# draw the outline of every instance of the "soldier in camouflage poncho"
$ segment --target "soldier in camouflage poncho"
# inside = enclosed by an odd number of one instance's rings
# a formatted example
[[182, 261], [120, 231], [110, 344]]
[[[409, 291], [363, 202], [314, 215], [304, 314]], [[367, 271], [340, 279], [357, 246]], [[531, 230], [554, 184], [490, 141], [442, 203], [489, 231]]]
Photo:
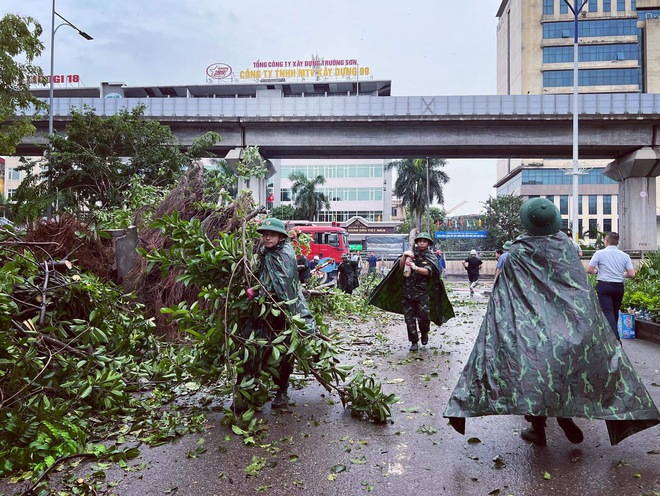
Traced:
[[[405, 252], [403, 256], [396, 262], [393, 268], [374, 291], [370, 298], [369, 303], [385, 310], [398, 313], [403, 313], [407, 329], [408, 339], [411, 343], [410, 351], [417, 351], [419, 347], [418, 324], [422, 344], [427, 345], [430, 328], [430, 321], [440, 325], [455, 315], [447, 297], [437, 264], [436, 256], [429, 248], [433, 241], [428, 233], [420, 233], [415, 240], [416, 244], [412, 251]], [[409, 277], [403, 277], [403, 270], [407, 260], [412, 272]]]
[[545, 417], [557, 417], [568, 440], [580, 443], [583, 435], [569, 417], [605, 420], [612, 445], [635, 433], [660, 423], [660, 414], [602, 313], [596, 296], [573, 245], [564, 233], [559, 232], [560, 218], [558, 211], [552, 216], [536, 215], [530, 206], [552, 211], [553, 205], [545, 199], [536, 198], [523, 204], [521, 214], [527, 213], [525, 225], [532, 235], [520, 236], [511, 246], [508, 257], [497, 280], [475, 345], [448, 403], [444, 415], [458, 432], [465, 434], [465, 418], [489, 415], [524, 415], [533, 425], [521, 433], [526, 440], [543, 446], [546, 442]]
[[[288, 235], [282, 222], [275, 218], [266, 219], [257, 230], [262, 234], [262, 245], [259, 251], [258, 277], [263, 288], [278, 302], [287, 302], [286, 309], [290, 315], [300, 315], [306, 322], [308, 332], [316, 332], [316, 325], [315, 320], [309, 309], [299, 281], [295, 251], [288, 240]], [[244, 332], [247, 336], [253, 331], [257, 337], [272, 340], [277, 336], [277, 332], [287, 329], [286, 315], [281, 313], [277, 316], [270, 316], [268, 323], [264, 320], [252, 320], [246, 324]], [[292, 355], [283, 356], [279, 371], [279, 377], [273, 377], [278, 390], [272, 404], [272, 408], [281, 408], [290, 403], [287, 392], [289, 381], [294, 365]], [[257, 292], [250, 288], [247, 293], [250, 298], [257, 296]], [[267, 363], [269, 356], [264, 356], [261, 365], [255, 364], [255, 369]]]

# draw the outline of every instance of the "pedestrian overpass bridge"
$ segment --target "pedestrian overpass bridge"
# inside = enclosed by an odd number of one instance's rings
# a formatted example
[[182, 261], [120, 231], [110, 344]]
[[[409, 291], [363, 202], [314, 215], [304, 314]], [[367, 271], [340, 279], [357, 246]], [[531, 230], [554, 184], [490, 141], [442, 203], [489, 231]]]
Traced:
[[[54, 98], [52, 113], [55, 129], [63, 129], [71, 119], [70, 108], [94, 108], [97, 115], [108, 116], [143, 105], [145, 116], [170, 127], [182, 148], [189, 146], [194, 138], [208, 131], [218, 132], [223, 140], [211, 150], [222, 157], [233, 149], [256, 144], [265, 158], [411, 158], [430, 157], [453, 158], [546, 158], [571, 159], [573, 151], [573, 95], [492, 95], [488, 96], [428, 96], [406, 97], [346, 96], [285, 98], [258, 97], [254, 98]], [[655, 179], [660, 173], [660, 94], [618, 94], [587, 94], [578, 96], [579, 159], [612, 159], [605, 173], [620, 183], [620, 230], [627, 249], [655, 249], [656, 230]], [[47, 141], [47, 115], [38, 116], [31, 108], [25, 115], [32, 116], [39, 132], [20, 143], [18, 154], [41, 154]], [[644, 240], [635, 234], [644, 231]]]

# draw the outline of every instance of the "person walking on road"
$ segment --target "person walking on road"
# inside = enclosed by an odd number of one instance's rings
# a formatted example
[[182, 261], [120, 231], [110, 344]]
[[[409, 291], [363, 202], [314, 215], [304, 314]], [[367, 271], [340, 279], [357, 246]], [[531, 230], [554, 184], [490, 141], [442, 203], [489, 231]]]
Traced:
[[368, 274], [376, 273], [377, 271], [377, 262], [378, 260], [376, 256], [374, 251], [371, 251], [367, 259], [368, 267]]
[[504, 264], [508, 255], [512, 243], [511, 241], [507, 241], [503, 244], [502, 249], [497, 250], [497, 259], [496, 270], [494, 280], [498, 280], [497, 279], [501, 272]]
[[474, 288], [478, 285], [479, 275], [483, 262], [478, 258], [476, 250], [472, 249], [468, 258], [463, 261], [463, 266], [467, 271], [469, 283], [470, 294], [473, 295], [474, 293]]
[[452, 393], [444, 415], [459, 433], [465, 434], [466, 418], [490, 415], [522, 415], [532, 426], [521, 431], [522, 439], [541, 447], [546, 444], [546, 418], [555, 417], [566, 438], [573, 443], [583, 442], [583, 433], [572, 417], [605, 420], [612, 446], [631, 435], [660, 423], [660, 413], [602, 313], [583, 266], [574, 247], [560, 230], [561, 216], [556, 206], [546, 198], [533, 198], [522, 204], [520, 211], [521, 221], [530, 234], [519, 236], [512, 244], [500, 277], [495, 281], [484, 319], [469, 358]]
[[358, 286], [358, 277], [356, 267], [357, 263], [352, 261], [348, 253], [342, 253], [342, 261], [339, 265], [337, 271], [337, 287], [344, 292], [348, 294], [352, 294], [354, 289]]
[[[378, 286], [373, 290], [368, 303], [384, 310], [404, 315], [408, 338], [410, 344], [410, 351], [419, 351], [419, 345], [418, 324], [423, 346], [428, 343], [431, 321], [440, 326], [455, 315], [445, 289], [444, 284], [440, 276], [435, 255], [430, 249], [433, 240], [428, 233], [422, 232], [415, 239], [415, 243], [412, 250], [407, 250], [395, 264]], [[404, 271], [405, 267], [409, 267], [411, 271], [407, 277]]]
[[[250, 300], [263, 294], [284, 306], [291, 316], [298, 314], [304, 319], [309, 333], [316, 333], [316, 323], [301, 289], [297, 267], [295, 252], [289, 240], [289, 236], [282, 221], [276, 218], [266, 218], [257, 230], [261, 235], [261, 246], [258, 254], [257, 277], [260, 283], [259, 288], [248, 288], [246, 292]], [[286, 312], [281, 312], [276, 316], [270, 315], [265, 319], [252, 319], [246, 323], [243, 333], [247, 339], [253, 332], [256, 337], [271, 341], [288, 327]], [[294, 368], [293, 354], [282, 354], [277, 376], [272, 376], [278, 390], [270, 406], [275, 409], [283, 408], [293, 403], [288, 396], [289, 378]], [[244, 375], [257, 375], [260, 369], [267, 369], [271, 352], [265, 352], [260, 363], [252, 363], [245, 371]], [[238, 396], [231, 408], [236, 412], [244, 411], [247, 407], [243, 398]], [[238, 383], [242, 382], [242, 378], [238, 377]]]
[[442, 250], [438, 248], [437, 252], [436, 250], [437, 263], [440, 275], [442, 277], [445, 271], [446, 267], [446, 262]]
[[597, 275], [596, 290], [601, 308], [618, 340], [619, 337], [617, 327], [619, 313], [624, 293], [624, 278], [633, 278], [636, 273], [633, 264], [629, 255], [618, 249], [619, 235], [615, 232], [608, 232], [604, 240], [605, 248], [595, 252], [586, 269], [588, 273]]
[[402, 271], [407, 265], [412, 271], [409, 277], [405, 278], [402, 299], [402, 306], [407, 329], [408, 339], [411, 343], [410, 351], [417, 351], [419, 347], [418, 325], [421, 336], [421, 345], [427, 345], [430, 329], [430, 314], [428, 289], [429, 279], [437, 268], [437, 259], [429, 248], [434, 241], [427, 232], [421, 232], [415, 239], [414, 249], [405, 251], [399, 261], [399, 267]]

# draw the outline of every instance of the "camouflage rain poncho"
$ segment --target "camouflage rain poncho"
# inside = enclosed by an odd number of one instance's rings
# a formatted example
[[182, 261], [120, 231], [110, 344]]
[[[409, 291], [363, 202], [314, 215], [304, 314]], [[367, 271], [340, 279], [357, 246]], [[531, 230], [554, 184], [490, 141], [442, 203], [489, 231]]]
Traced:
[[[368, 303], [384, 310], [395, 313], [403, 314], [402, 301], [402, 291], [404, 287], [404, 279], [403, 272], [399, 266], [399, 259], [397, 259], [392, 269], [374, 290], [371, 295]], [[432, 267], [432, 274], [429, 278], [429, 283], [428, 287], [429, 295], [430, 315], [431, 321], [440, 326], [455, 315], [445, 290], [437, 265], [437, 258], [430, 250], [426, 250], [424, 255], [429, 261]]]
[[288, 240], [284, 240], [270, 250], [262, 246], [259, 252], [260, 256], [258, 274], [259, 279], [263, 285], [278, 301], [287, 302], [287, 310], [292, 315], [298, 314], [306, 321], [309, 332], [316, 332], [315, 320], [310, 311], [299, 281], [296, 256], [293, 248]]
[[573, 245], [564, 233], [548, 236], [523, 236], [514, 242], [497, 281], [472, 352], [452, 394], [444, 414], [456, 430], [463, 434], [465, 430], [465, 418], [488, 415], [530, 415], [554, 417], [577, 417], [605, 420], [612, 445], [635, 433], [660, 423], [660, 414], [602, 313], [598, 300]]

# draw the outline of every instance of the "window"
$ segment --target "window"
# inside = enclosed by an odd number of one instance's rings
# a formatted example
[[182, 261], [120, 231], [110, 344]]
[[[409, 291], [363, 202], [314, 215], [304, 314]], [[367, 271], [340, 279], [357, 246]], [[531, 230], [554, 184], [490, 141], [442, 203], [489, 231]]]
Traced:
[[554, 195], [546, 195], [546, 200], [547, 198], [550, 202], [554, 203]]
[[591, 215], [596, 215], [597, 213], [597, 195], [589, 195], [588, 198], [588, 213]]
[[[583, 62], [625, 60], [639, 60], [641, 52], [641, 48], [639, 43], [631, 44], [622, 44], [592, 45], [582, 45], [578, 47], [578, 61]], [[573, 62], [573, 56], [574, 50], [572, 46], [562, 46], [560, 47], [547, 47], [543, 48], [543, 63], [560, 63]]]
[[567, 215], [568, 213], [568, 195], [561, 195], [560, 198], [560, 203], [559, 207], [561, 215]]
[[597, 0], [589, 0], [588, 5], [588, 11], [591, 12], [597, 12]]
[[583, 196], [579, 194], [578, 199], [578, 215], [581, 215], [582, 213]]
[[[520, 175], [522, 185], [568, 185], [572, 184], [572, 175], [567, 175], [562, 169], [524, 169]], [[578, 175], [578, 184], [616, 184], [616, 182], [603, 174], [604, 169], [600, 168], [590, 169], [586, 174]]]
[[[636, 23], [638, 19], [606, 19], [604, 20], [584, 20], [579, 22], [578, 29], [578, 33], [579, 37], [604, 37], [609, 36], [638, 35]], [[543, 24], [543, 39], [565, 38], [565, 31], [569, 31], [571, 37], [573, 34], [574, 25], [573, 21], [562, 21], [558, 22], [551, 22]]]
[[17, 170], [13, 168], [9, 168], [8, 171], [7, 179], [10, 180], [19, 180], [21, 179], [20, 175], [20, 171]]
[[16, 193], [16, 189], [10, 188], [11, 189], [7, 189], [7, 199], [10, 199], [14, 197]]
[[617, 0], [617, 11], [620, 12], [625, 12], [625, 0]]
[[603, 0], [603, 12], [611, 12], [611, 0]]
[[[554, 14], [554, 0], [544, 0], [543, 5], [543, 14]], [[564, 0], [559, 0], [562, 1]]]
[[603, 195], [603, 214], [606, 215], [610, 215], [612, 212], [612, 195]]
[[[639, 87], [641, 78], [640, 75], [640, 69], [603, 69], [581, 70], [579, 73], [578, 86], [599, 86], [622, 85], [634, 85]], [[545, 71], [543, 74], [543, 81], [544, 87], [558, 87], [573, 86], [573, 70], [562, 70], [560, 71]]]
[[597, 220], [595, 219], [590, 219], [589, 222], [589, 237], [593, 239], [597, 237], [598, 226], [597, 225]]
[[562, 0], [560, 2], [560, 14], [565, 14], [569, 12], [568, 5]]
[[604, 218], [606, 219], [603, 219], [603, 231], [607, 233], [612, 231], [612, 219], [608, 218]]
[[287, 202], [292, 201], [291, 194], [291, 190], [289, 189], [281, 189], [280, 197], [280, 201]]

